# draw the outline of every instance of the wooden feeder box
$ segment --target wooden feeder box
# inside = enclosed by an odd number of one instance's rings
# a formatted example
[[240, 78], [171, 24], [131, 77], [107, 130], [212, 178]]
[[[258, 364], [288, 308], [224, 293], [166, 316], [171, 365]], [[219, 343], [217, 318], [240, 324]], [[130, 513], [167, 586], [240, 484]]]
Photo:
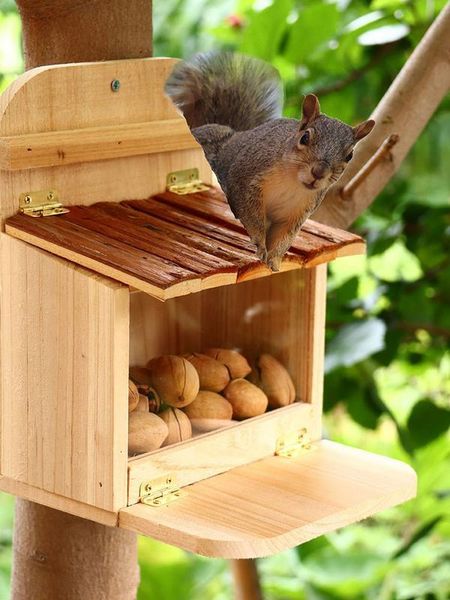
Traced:
[[[1, 333], [1, 490], [104, 524], [129, 529], [207, 556], [241, 558], [268, 555], [359, 520], [414, 496], [416, 484], [414, 471], [401, 462], [321, 439], [326, 277], [326, 263], [340, 257], [364, 252], [364, 242], [356, 235], [308, 221], [275, 275], [256, 259], [254, 249], [240, 223], [234, 219], [221, 192], [211, 186], [213, 174], [185, 122], [162, 91], [174, 59], [147, 59], [45, 67], [31, 70], [15, 81], [0, 99]], [[276, 356], [288, 369], [296, 386], [297, 402], [255, 418], [137, 457], [127, 458], [128, 366], [145, 364], [153, 356], [199, 351], [206, 347], [239, 348], [251, 361], [263, 352]]]

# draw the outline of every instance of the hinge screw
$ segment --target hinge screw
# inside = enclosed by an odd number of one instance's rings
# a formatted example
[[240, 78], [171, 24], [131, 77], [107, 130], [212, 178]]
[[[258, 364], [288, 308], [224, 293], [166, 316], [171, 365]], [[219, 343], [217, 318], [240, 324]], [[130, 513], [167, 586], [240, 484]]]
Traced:
[[111, 88], [113, 92], [115, 92], [119, 91], [121, 85], [119, 80], [117, 79], [113, 79], [111, 83]]
[[25, 204], [30, 204], [32, 201], [31, 197], [28, 195], [26, 196], [25, 196], [24, 200]]

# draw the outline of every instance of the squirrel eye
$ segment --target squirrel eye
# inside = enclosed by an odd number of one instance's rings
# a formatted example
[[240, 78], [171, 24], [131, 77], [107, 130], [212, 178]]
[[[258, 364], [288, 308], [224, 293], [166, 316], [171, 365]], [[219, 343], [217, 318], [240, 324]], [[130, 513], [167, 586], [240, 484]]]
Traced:
[[353, 151], [351, 151], [345, 158], [346, 162], [349, 162], [353, 157]]
[[299, 143], [303, 145], [308, 145], [308, 144], [310, 140], [310, 135], [309, 131], [305, 131], [300, 138]]

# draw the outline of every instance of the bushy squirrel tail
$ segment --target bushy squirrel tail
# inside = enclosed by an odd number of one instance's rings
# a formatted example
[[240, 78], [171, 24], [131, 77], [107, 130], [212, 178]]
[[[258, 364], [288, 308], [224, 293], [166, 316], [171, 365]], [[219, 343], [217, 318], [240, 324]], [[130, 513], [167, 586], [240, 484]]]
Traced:
[[191, 60], [178, 63], [167, 80], [165, 90], [174, 103], [183, 113], [191, 129], [207, 124], [215, 123], [228, 126], [237, 131], [252, 129], [267, 121], [281, 116], [283, 94], [280, 77], [276, 69], [261, 60], [232, 52], [215, 51], [195, 55]]

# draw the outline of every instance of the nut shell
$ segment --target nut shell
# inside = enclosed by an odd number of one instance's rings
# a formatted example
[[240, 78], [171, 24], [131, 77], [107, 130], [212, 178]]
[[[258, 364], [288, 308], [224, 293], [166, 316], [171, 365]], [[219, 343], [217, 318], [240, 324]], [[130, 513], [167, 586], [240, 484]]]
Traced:
[[268, 404], [268, 399], [266, 395], [262, 390], [252, 383], [243, 378], [232, 380], [224, 391], [224, 395], [233, 407], [233, 419], [240, 420], [260, 415], [266, 411]]
[[168, 434], [168, 428], [165, 422], [158, 416], [152, 413], [135, 411], [129, 415], [129, 424], [128, 447], [129, 454], [132, 455], [149, 452], [160, 448]]
[[163, 444], [164, 447], [190, 438], [192, 437], [192, 428], [191, 423], [187, 415], [180, 409], [169, 407], [161, 412], [159, 416], [166, 424], [168, 428], [168, 435]]
[[184, 410], [190, 419], [213, 419], [230, 420], [232, 417], [233, 409], [230, 403], [222, 396], [214, 392], [201, 390], [194, 401], [188, 406]]
[[263, 354], [258, 358], [259, 375], [261, 388], [267, 395], [270, 408], [278, 408], [292, 404], [295, 400], [296, 395], [293, 381], [285, 367], [276, 359], [272, 356], [268, 354]]
[[173, 355], [165, 355], [151, 360], [146, 367], [150, 373], [150, 385], [154, 388], [162, 403], [179, 408], [186, 406], [192, 402], [197, 396], [199, 389], [199, 376], [194, 366], [188, 361], [181, 357]]
[[129, 379], [128, 392], [128, 402], [129, 400], [128, 409], [129, 413], [130, 413], [135, 410], [138, 405], [139, 401], [139, 392], [134, 382], [130, 380]]
[[204, 354], [194, 353], [185, 355], [184, 356], [195, 368], [198, 372], [200, 384], [200, 389], [209, 391], [218, 392], [222, 391], [228, 384], [230, 380], [230, 376], [227, 367], [221, 362]]
[[237, 351], [229, 349], [211, 348], [205, 351], [205, 355], [212, 357], [225, 365], [229, 372], [231, 379], [244, 378], [251, 372], [251, 367], [245, 357]]
[[149, 401], [148, 397], [142, 394], [139, 395], [139, 400], [138, 404], [135, 409], [136, 412], [149, 412]]
[[211, 431], [226, 428], [238, 422], [236, 421], [225, 419], [218, 419], [201, 418], [197, 419], [191, 419], [192, 431], [193, 436], [197, 436]]
[[137, 386], [141, 385], [145, 385], [150, 386], [150, 374], [147, 368], [139, 366], [134, 366], [129, 368], [129, 376]]

